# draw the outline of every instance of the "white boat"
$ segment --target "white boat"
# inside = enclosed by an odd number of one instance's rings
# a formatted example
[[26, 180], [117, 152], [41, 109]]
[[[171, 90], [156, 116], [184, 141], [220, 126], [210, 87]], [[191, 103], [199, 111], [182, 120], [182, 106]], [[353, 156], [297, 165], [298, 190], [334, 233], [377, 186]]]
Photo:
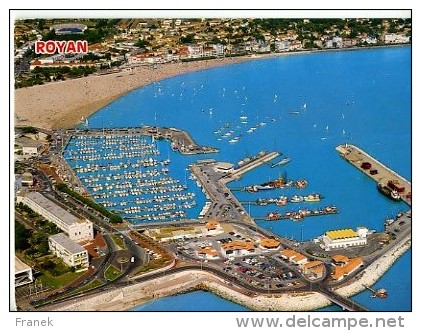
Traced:
[[295, 203], [301, 202], [305, 199], [301, 196], [295, 195], [292, 198], [291, 196], [290, 202]]
[[276, 163], [271, 165], [272, 168], [277, 166], [284, 165], [291, 161], [292, 160], [288, 157], [287, 157], [285, 158], [284, 158], [280, 161]]

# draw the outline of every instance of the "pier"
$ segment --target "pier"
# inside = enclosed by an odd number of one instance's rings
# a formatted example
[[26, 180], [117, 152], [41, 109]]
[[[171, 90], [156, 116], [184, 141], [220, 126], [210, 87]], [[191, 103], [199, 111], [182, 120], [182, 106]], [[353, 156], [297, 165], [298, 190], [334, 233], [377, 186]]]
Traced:
[[261, 152], [246, 161], [240, 161], [238, 168], [226, 171], [218, 171], [218, 167], [219, 163], [214, 160], [203, 160], [190, 166], [190, 170], [196, 179], [198, 184], [211, 202], [209, 206], [203, 213], [203, 218], [213, 218], [237, 220], [255, 224], [253, 220], [227, 186], [228, 183], [234, 180], [238, 180], [243, 174], [277, 157], [280, 154], [277, 152]]
[[404, 190], [399, 193], [401, 199], [411, 207], [411, 182], [401, 176], [356, 146], [348, 144], [343, 145], [340, 145], [335, 148], [338, 153], [347, 161], [372, 179], [378, 184], [386, 185], [391, 181], [398, 184]]
[[141, 127], [132, 127], [108, 129], [104, 128], [88, 129], [76, 129], [66, 130], [67, 141], [69, 137], [80, 136], [102, 137], [111, 136], [122, 136], [139, 135], [150, 136], [157, 140], [165, 139], [171, 141], [171, 146], [174, 151], [178, 151], [184, 155], [189, 155], [213, 153], [217, 153], [219, 150], [215, 148], [207, 146], [201, 146], [196, 143], [186, 131], [183, 131], [176, 128], [172, 128], [152, 126], [143, 126]]
[[271, 152], [267, 154], [261, 154], [264, 152], [260, 152], [257, 157], [254, 158], [250, 161], [249, 162], [242, 165], [231, 172], [230, 177], [233, 179], [231, 180], [238, 179], [245, 173], [265, 163], [267, 163], [280, 155], [278, 152]]
[[329, 206], [322, 209], [312, 210], [307, 209], [303, 209], [298, 211], [292, 211], [282, 214], [278, 212], [270, 212], [267, 216], [263, 217], [255, 217], [256, 220], [277, 221], [280, 220], [286, 220], [290, 219], [294, 221], [301, 221], [303, 218], [308, 217], [321, 216], [331, 214], [336, 214], [340, 211], [334, 206]]

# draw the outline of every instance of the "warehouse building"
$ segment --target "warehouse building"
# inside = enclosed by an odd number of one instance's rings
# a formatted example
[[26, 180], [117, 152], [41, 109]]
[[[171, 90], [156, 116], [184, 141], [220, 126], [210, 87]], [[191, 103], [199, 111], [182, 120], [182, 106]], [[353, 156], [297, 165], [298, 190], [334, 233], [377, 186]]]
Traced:
[[359, 227], [356, 231], [349, 229], [343, 229], [339, 230], [327, 231], [321, 238], [320, 247], [326, 251], [330, 251], [332, 249], [338, 249], [345, 248], [349, 247], [362, 246], [367, 244], [367, 239], [368, 229], [364, 227]]

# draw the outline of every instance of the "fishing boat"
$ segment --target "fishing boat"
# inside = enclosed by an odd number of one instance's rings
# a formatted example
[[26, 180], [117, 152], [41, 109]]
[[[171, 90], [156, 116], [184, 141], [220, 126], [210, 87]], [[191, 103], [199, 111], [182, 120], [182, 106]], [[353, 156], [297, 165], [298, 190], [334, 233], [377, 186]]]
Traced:
[[304, 199], [303, 197], [298, 195], [293, 195], [295, 196], [291, 197], [290, 202], [294, 203], [298, 203], [303, 201]]
[[386, 289], [383, 288], [376, 290], [366, 285], [363, 286], [370, 291], [372, 293], [370, 297], [373, 298], [379, 298], [383, 299], [387, 298], [388, 294]]
[[321, 195], [316, 193], [317, 194], [311, 194], [307, 196], [305, 196], [303, 197], [305, 202], [319, 202], [321, 199]]
[[307, 187], [308, 184], [306, 180], [304, 179], [299, 179], [301, 180], [297, 180], [294, 185], [297, 188], [301, 188], [299, 189]]
[[395, 201], [399, 201], [401, 200], [401, 196], [399, 195], [398, 191], [394, 190], [388, 186], [381, 183], [378, 183], [377, 187], [378, 189], [382, 194]]
[[276, 201], [276, 205], [279, 206], [285, 206], [288, 202], [288, 198], [286, 196], [283, 196], [279, 197]]

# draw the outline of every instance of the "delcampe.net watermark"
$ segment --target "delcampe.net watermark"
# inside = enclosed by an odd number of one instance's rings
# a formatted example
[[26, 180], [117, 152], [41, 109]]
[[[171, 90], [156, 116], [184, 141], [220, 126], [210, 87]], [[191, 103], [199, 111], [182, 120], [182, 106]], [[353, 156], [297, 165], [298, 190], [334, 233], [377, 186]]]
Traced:
[[283, 328], [330, 328], [350, 330], [354, 328], [404, 328], [404, 319], [402, 316], [396, 317], [375, 317], [371, 318], [365, 317], [319, 317], [308, 315], [305, 317], [293, 315], [291, 317], [283, 318], [254, 318], [250, 317], [240, 318], [235, 318], [237, 327], [242, 328]]

